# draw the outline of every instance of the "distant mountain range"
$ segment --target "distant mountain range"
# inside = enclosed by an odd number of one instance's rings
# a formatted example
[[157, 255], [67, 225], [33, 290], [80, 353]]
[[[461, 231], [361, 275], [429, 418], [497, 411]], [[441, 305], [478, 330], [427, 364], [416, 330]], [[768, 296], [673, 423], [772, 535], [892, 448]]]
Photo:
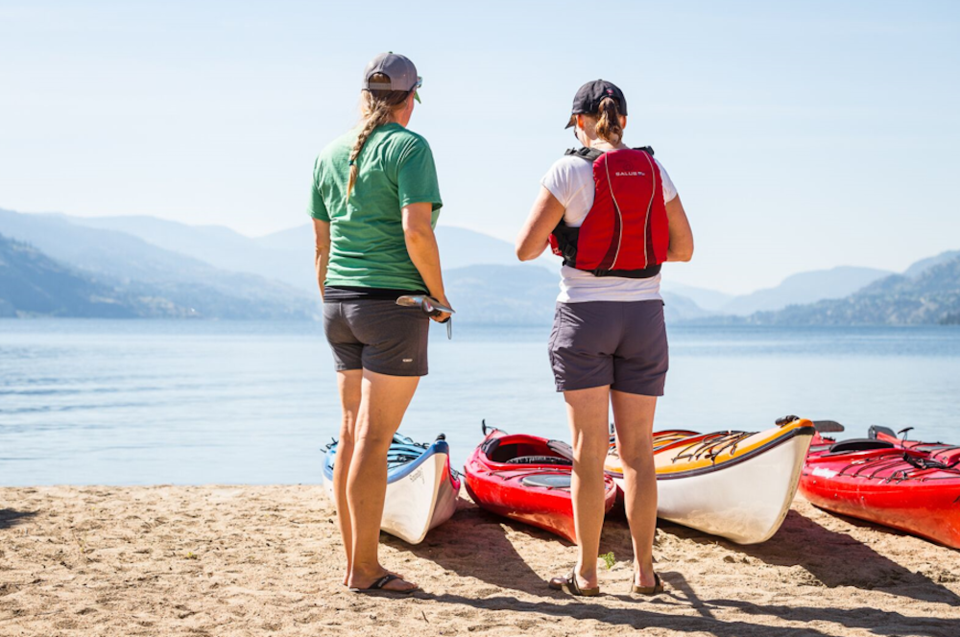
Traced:
[[[190, 316], [206, 318], [316, 319], [320, 305], [313, 268], [312, 230], [309, 224], [254, 239], [220, 226], [192, 226], [155, 218], [130, 216], [85, 218], [56, 214], [24, 214], [0, 209], [0, 233], [15, 241], [5, 241], [7, 268], [0, 282], [0, 314], [75, 316]], [[960, 258], [960, 250], [917, 261], [901, 275], [871, 268], [843, 267], [795, 274], [775, 287], [740, 296], [674, 283], [666, 269], [663, 291], [668, 322], [785, 324], [912, 323], [960, 322], [960, 307], [954, 307], [950, 265]], [[548, 254], [531, 264], [517, 263], [511, 243], [462, 228], [439, 226], [437, 232], [449, 295], [462, 322], [501, 324], [544, 324], [550, 322], [558, 289], [558, 259]], [[27, 288], [13, 283], [33, 272]], [[32, 295], [49, 303], [30, 304], [26, 298]], [[79, 296], [64, 295], [73, 286]]]
[[960, 324], [960, 252], [951, 252], [918, 262], [906, 270], [904, 274], [885, 277], [842, 299], [822, 300], [812, 304], [791, 306], [776, 312], [760, 312], [749, 317], [749, 322], [757, 324], [826, 325], [863, 325], [872, 324], [895, 325], [940, 324]]
[[[79, 226], [127, 234], [168, 251], [178, 253], [223, 270], [252, 274], [279, 281], [312, 294], [317, 290], [317, 284], [313, 268], [313, 229], [310, 223], [262, 237], [250, 238], [222, 226], [194, 226], [143, 216], [96, 217], [92, 218], [49, 215]], [[481, 264], [490, 265], [518, 265], [513, 246], [505, 241], [465, 229], [440, 225], [437, 230], [444, 270]], [[550, 266], [545, 256], [538, 264]]]
[[60, 316], [111, 318], [160, 317], [186, 317], [191, 315], [190, 311], [155, 298], [137, 296], [96, 280], [51, 259], [30, 245], [12, 240], [0, 235], [0, 317]]
[[[449, 298], [457, 310], [456, 318], [457, 322], [507, 325], [528, 324], [540, 324], [549, 325], [553, 319], [559, 287], [558, 274], [543, 268], [518, 265], [475, 265], [449, 270], [444, 278]], [[672, 322], [706, 317], [710, 314], [687, 298], [664, 292], [665, 320]]]
[[[33, 215], [0, 210], [0, 234], [30, 245], [45, 257], [73, 275], [111, 288], [124, 298], [151, 299], [150, 306], [170, 308], [164, 312], [149, 312], [145, 315], [176, 316], [229, 319], [255, 318], [260, 319], [310, 319], [319, 315], [319, 302], [315, 296], [281, 283], [258, 276], [222, 270], [203, 262], [166, 250], [123, 232], [95, 229], [74, 224], [61, 215]], [[54, 314], [68, 316], [88, 316], [81, 308], [68, 305]], [[0, 298], [7, 298], [7, 285], [0, 287]], [[144, 312], [131, 310], [138, 316]]]
[[718, 309], [720, 313], [742, 316], [747, 316], [760, 311], [776, 311], [791, 305], [813, 303], [821, 300], [842, 298], [857, 291], [869, 284], [893, 273], [889, 271], [858, 267], [842, 266], [831, 269], [806, 272], [793, 275], [788, 277], [775, 287], [732, 298]]

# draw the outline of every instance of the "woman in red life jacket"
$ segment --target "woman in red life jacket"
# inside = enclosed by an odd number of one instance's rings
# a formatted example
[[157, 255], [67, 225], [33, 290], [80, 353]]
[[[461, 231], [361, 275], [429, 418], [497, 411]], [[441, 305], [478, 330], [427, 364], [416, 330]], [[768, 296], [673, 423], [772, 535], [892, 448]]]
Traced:
[[549, 349], [557, 390], [564, 393], [574, 450], [572, 492], [579, 556], [576, 566], [567, 576], [551, 580], [551, 587], [582, 596], [598, 594], [597, 563], [604, 512], [603, 466], [608, 447], [608, 415], [612, 405], [619, 454], [624, 467], [625, 503], [635, 554], [635, 569], [631, 591], [647, 596], [664, 590], [653, 568], [652, 548], [656, 524], [657, 490], [652, 443], [652, 430], [657, 397], [662, 395], [668, 364], [668, 350], [659, 285], [661, 262], [690, 260], [693, 252], [692, 233], [681, 201], [671, 180], [649, 148], [631, 149], [622, 140], [627, 121], [627, 104], [621, 90], [611, 83], [600, 80], [583, 85], [575, 96], [569, 124], [583, 148], [570, 151], [544, 175], [540, 193], [516, 242], [517, 257], [524, 261], [538, 258], [549, 245], [563, 258], [562, 278]]

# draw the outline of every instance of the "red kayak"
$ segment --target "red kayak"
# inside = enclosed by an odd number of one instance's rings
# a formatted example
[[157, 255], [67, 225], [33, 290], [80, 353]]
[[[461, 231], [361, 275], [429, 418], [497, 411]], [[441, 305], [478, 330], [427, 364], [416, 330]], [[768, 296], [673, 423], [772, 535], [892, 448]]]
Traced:
[[[938, 453], [923, 447], [934, 443], [922, 443], [906, 446], [877, 436], [838, 442], [819, 433], [814, 438], [803, 469], [799, 490], [806, 499], [820, 508], [888, 526], [936, 541], [952, 548], [960, 548], [960, 454], [949, 451]], [[951, 446], [935, 443], [943, 449]]]
[[960, 461], [960, 445], [953, 445], [948, 443], [913, 441], [907, 440], [905, 435], [914, 428], [908, 427], [895, 434], [891, 429], [880, 426], [871, 426], [868, 434], [870, 438], [892, 443], [896, 446], [917, 451], [928, 452], [933, 459], [944, 464], [951, 464]]
[[[576, 543], [570, 487], [572, 468], [572, 449], [565, 443], [525, 434], [508, 434], [500, 430], [488, 428], [484, 422], [483, 430], [486, 437], [469, 458], [464, 468], [464, 483], [471, 498], [482, 508], [491, 512], [544, 529]], [[616, 497], [616, 487], [611, 477], [605, 476], [605, 512], [613, 507]]]

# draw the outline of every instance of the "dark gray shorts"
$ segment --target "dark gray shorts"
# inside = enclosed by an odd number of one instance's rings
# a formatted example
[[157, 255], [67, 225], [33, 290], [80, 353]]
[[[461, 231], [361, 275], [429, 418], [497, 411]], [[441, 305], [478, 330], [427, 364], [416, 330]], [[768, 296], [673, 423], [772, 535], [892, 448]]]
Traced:
[[399, 306], [392, 300], [365, 300], [326, 301], [323, 305], [323, 320], [325, 333], [332, 350], [337, 371], [363, 369], [382, 374], [396, 376], [425, 376], [428, 372], [427, 348], [430, 318], [420, 309]]
[[574, 303], [557, 303], [554, 323], [549, 344], [549, 354], [558, 392], [610, 385], [611, 389], [628, 393], [662, 397], [668, 368], [668, 349], [662, 300], [629, 302], [598, 301]]

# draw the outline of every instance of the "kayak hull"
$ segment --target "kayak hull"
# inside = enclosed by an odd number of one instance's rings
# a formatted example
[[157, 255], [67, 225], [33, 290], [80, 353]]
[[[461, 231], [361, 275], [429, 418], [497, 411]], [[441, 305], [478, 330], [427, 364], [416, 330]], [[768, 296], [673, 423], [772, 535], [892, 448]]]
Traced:
[[[419, 457], [389, 469], [381, 526], [381, 530], [413, 545], [421, 543], [429, 531], [450, 519], [456, 510], [461, 480], [451, 471], [448, 444], [441, 439], [424, 448], [417, 448], [422, 452]], [[333, 501], [333, 464], [335, 457], [335, 447], [326, 454], [323, 471], [323, 483]], [[404, 444], [404, 448], [408, 449], [413, 446]]]
[[804, 457], [809, 443], [809, 437], [794, 437], [784, 443], [735, 465], [713, 472], [677, 479], [658, 479], [658, 517], [673, 522], [726, 538], [738, 544], [752, 544], [764, 542], [774, 535], [787, 515], [796, 492]]
[[[813, 427], [809, 421], [799, 420], [784, 426], [753, 434], [741, 433], [741, 444], [705, 463], [702, 458], [685, 458], [692, 443], [708, 442], [715, 434], [693, 436], [686, 441], [674, 441], [662, 448], [656, 449], [658, 501], [657, 514], [659, 518], [747, 545], [764, 542], [776, 533], [786, 516], [797, 491], [803, 465], [813, 434]], [[622, 489], [623, 483], [619, 459], [608, 459], [607, 469]]]
[[927, 451], [896, 446], [888, 449], [877, 449], [835, 454], [827, 447], [809, 453], [800, 483], [801, 494], [814, 505], [822, 509], [890, 527], [931, 540], [955, 549], [960, 549], [960, 472], [955, 468], [920, 468], [904, 459], [905, 454], [924, 460], [937, 459]]
[[[572, 472], [571, 464], [560, 464], [566, 460], [553, 454], [544, 438], [519, 434], [511, 435], [494, 429], [471, 455], [464, 468], [464, 484], [472, 499], [483, 509], [498, 515], [546, 530], [573, 543], [577, 541], [569, 483]], [[605, 477], [604, 511], [610, 511], [616, 499], [616, 487], [611, 478]], [[506, 462], [513, 453], [522, 456], [544, 458], [540, 463], [519, 465]], [[554, 484], [559, 486], [536, 486], [530, 482], [546, 485]]]

